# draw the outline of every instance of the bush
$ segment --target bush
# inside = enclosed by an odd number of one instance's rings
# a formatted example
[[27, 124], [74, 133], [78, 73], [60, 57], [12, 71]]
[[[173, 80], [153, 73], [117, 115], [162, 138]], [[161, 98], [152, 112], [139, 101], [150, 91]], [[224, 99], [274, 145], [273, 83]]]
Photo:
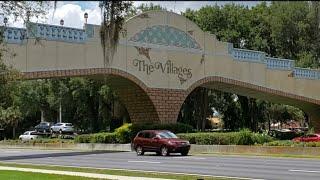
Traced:
[[94, 134], [87, 134], [76, 136], [74, 140], [77, 143], [119, 143], [118, 138], [117, 140], [117, 135], [114, 133], [98, 133]]
[[130, 142], [130, 140], [132, 135], [131, 131], [132, 133], [132, 124], [129, 124], [127, 123], [125, 124], [120, 127], [116, 129], [115, 128], [115, 133], [119, 142], [122, 143], [126, 143]]
[[150, 130], [154, 129], [163, 130], [167, 130], [171, 131], [175, 133], [179, 133], [192, 132], [192, 126], [181, 123], [178, 123], [174, 124], [125, 124], [120, 127], [116, 129], [114, 133], [104, 133], [88, 134], [80, 135], [75, 138], [75, 142], [78, 143], [130, 143], [139, 131], [144, 130]]
[[271, 137], [265, 134], [263, 134], [253, 133], [248, 130], [243, 130], [239, 132], [218, 133], [196, 133], [182, 134], [178, 134], [178, 135], [181, 139], [185, 139], [189, 141], [191, 144], [208, 145], [246, 145], [261, 144], [272, 141]]

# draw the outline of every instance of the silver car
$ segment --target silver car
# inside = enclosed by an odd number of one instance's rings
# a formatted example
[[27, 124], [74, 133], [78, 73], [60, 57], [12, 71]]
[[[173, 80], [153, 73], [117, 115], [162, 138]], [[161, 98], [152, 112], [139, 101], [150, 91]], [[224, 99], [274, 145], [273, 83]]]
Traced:
[[74, 128], [72, 124], [70, 123], [57, 123], [53, 125], [53, 127], [52, 125], [50, 129], [52, 133], [57, 132], [61, 133], [59, 134], [66, 133], [72, 133], [74, 130]]
[[33, 140], [38, 138], [38, 135], [36, 135], [36, 131], [27, 131], [25, 132], [21, 135], [19, 137], [20, 140], [24, 141]]

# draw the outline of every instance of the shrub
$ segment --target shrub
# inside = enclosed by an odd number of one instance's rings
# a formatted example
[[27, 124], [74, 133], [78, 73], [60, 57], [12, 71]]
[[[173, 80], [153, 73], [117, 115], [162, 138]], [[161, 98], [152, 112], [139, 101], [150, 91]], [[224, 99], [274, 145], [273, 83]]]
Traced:
[[250, 132], [249, 130], [243, 130], [239, 132], [218, 133], [214, 132], [215, 133], [198, 133], [178, 134], [178, 135], [181, 139], [185, 139], [189, 141], [191, 144], [208, 145], [246, 145], [261, 144], [272, 141], [272, 138], [266, 134], [264, 135], [259, 134]]
[[132, 132], [132, 124], [129, 124], [127, 123], [125, 124], [120, 127], [116, 129], [115, 128], [115, 133], [119, 142], [122, 143], [126, 143], [130, 142], [131, 137], [132, 135], [131, 130]]
[[119, 143], [119, 142], [115, 133], [97, 133], [95, 134], [87, 134], [76, 136], [76, 137], [74, 141], [77, 143]]
[[116, 129], [114, 133], [104, 133], [88, 134], [80, 135], [75, 138], [75, 142], [80, 143], [130, 143], [139, 131], [143, 130], [154, 129], [165, 130], [169, 130], [175, 133], [179, 133], [192, 132], [192, 126], [180, 123], [175, 123], [177, 124], [125, 124], [120, 127]]
[[241, 130], [238, 134], [239, 134], [238, 139], [238, 140], [237, 144], [242, 145], [251, 145], [255, 143], [255, 136], [251, 131], [247, 129], [245, 129]]

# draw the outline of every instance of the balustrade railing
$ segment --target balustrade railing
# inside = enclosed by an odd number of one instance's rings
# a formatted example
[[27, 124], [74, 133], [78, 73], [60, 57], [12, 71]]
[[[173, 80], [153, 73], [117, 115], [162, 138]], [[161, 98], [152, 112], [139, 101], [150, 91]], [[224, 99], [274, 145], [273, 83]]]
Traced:
[[27, 34], [26, 29], [21, 28], [7, 27], [1, 27], [1, 31], [3, 31], [4, 41], [8, 43], [20, 44], [23, 43], [24, 39], [25, 39]]
[[232, 52], [233, 57], [237, 60], [244, 61], [255, 62], [264, 63], [265, 55], [266, 54], [262, 52], [249, 50], [243, 49], [234, 48]]
[[266, 60], [267, 68], [272, 69], [287, 70], [291, 70], [293, 69], [295, 65], [294, 60], [284, 59], [276, 58], [266, 57]]
[[294, 75], [296, 78], [311, 79], [320, 79], [320, 71], [312, 69], [302, 68], [294, 68]]
[[82, 43], [86, 41], [86, 34], [84, 30], [82, 29], [78, 29], [66, 27], [43, 24], [35, 23], [30, 23], [28, 26], [28, 37], [39, 38], [48, 40], [61, 41], [76, 43]]

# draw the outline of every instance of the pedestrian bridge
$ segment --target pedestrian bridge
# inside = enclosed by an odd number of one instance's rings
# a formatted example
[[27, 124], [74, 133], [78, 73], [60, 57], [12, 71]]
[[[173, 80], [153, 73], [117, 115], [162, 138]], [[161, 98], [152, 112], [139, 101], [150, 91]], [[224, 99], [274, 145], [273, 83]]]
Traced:
[[157, 121], [163, 123], [175, 122], [182, 104], [190, 92], [197, 87], [202, 86], [262, 99], [277, 103], [282, 103], [296, 106], [304, 110], [309, 116], [313, 125], [320, 131], [320, 70], [299, 68], [295, 66], [294, 60], [270, 57], [264, 52], [235, 48], [230, 43], [218, 41], [215, 35], [204, 32], [194, 23], [182, 16], [171, 12], [163, 11], [151, 11], [131, 18], [125, 22], [121, 31], [119, 42], [114, 55], [106, 64], [101, 45], [99, 26], [86, 24], [83, 29], [77, 29], [46, 24], [29, 23], [25, 29], [6, 27], [4, 31], [7, 47], [14, 53], [5, 53], [6, 62], [22, 72], [25, 78], [31, 79], [61, 77], [84, 76], [105, 80], [115, 89], [126, 106], [132, 122], [153, 122]]

